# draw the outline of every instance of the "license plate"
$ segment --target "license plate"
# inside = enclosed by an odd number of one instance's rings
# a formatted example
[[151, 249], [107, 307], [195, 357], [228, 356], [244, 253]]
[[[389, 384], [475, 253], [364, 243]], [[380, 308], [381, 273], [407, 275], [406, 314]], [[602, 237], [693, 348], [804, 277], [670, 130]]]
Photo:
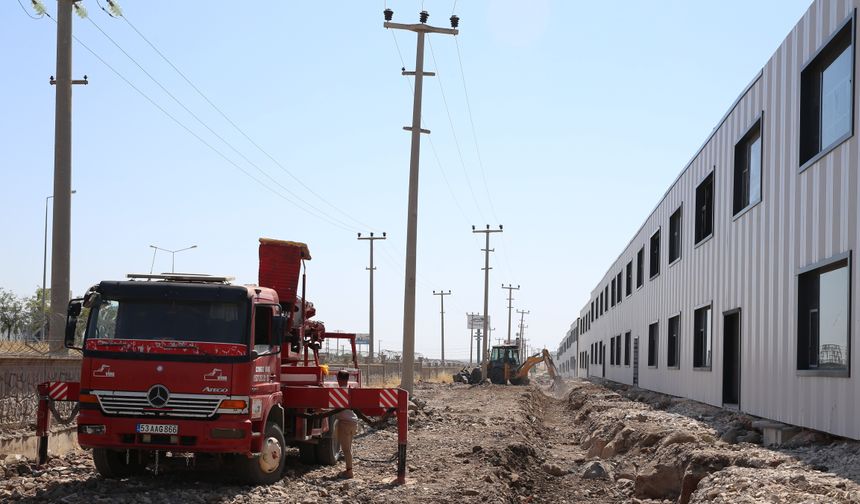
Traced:
[[178, 425], [174, 424], [137, 424], [137, 432], [143, 434], [161, 434], [174, 435], [178, 434]]

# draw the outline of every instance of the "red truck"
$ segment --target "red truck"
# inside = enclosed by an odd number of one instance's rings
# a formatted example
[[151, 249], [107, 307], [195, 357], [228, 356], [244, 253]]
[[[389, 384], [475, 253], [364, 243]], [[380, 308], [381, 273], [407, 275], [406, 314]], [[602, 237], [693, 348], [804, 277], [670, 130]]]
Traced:
[[[286, 446], [298, 446], [302, 462], [334, 465], [339, 448], [333, 433], [332, 416], [348, 407], [367, 420], [396, 417], [398, 433], [397, 482], [405, 480], [408, 393], [401, 389], [362, 387], [355, 355], [354, 335], [326, 332], [323, 323], [312, 320], [316, 308], [304, 298], [306, 278], [302, 267], [311, 257], [306, 244], [260, 238], [258, 285], [232, 285], [229, 278], [200, 275], [130, 275], [127, 281], [103, 281], [69, 304], [65, 338], [66, 347], [82, 351], [80, 382], [47, 382], [39, 385], [38, 435], [40, 464], [47, 460], [47, 437], [52, 417], [59, 420], [55, 401], [76, 401], [78, 443], [91, 451], [98, 472], [109, 479], [141, 473], [165, 455], [216, 459], [244, 481], [268, 485], [282, 478]], [[345, 390], [324, 378], [335, 371], [320, 362], [319, 349], [325, 338], [346, 338], [352, 340], [354, 379]], [[302, 296], [297, 293], [301, 279]]]

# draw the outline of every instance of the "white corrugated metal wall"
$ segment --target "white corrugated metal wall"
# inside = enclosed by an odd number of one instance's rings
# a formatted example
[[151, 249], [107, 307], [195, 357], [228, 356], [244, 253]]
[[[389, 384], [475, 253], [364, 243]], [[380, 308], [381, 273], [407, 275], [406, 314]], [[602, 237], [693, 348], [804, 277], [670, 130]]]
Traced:
[[[596, 296], [633, 260], [636, 282], [636, 253], [646, 247], [644, 285], [591, 324], [590, 330], [579, 334], [579, 346], [566, 352], [588, 351], [593, 342], [604, 342], [608, 354], [611, 337], [629, 332], [640, 340], [639, 386], [716, 405], [722, 404], [722, 357], [723, 312], [741, 308], [741, 376], [740, 409], [751, 414], [860, 439], [860, 391], [856, 370], [850, 378], [797, 375], [797, 275], [800, 268], [858, 248], [858, 194], [860, 190], [856, 111], [854, 135], [799, 175], [799, 87], [801, 68], [853, 13], [860, 0], [818, 0], [810, 8], [702, 147], [595, 289], [580, 316], [585, 319]], [[762, 202], [736, 218], [732, 215], [734, 146], [761, 115], [762, 119]], [[694, 208], [696, 186], [713, 170], [715, 174], [714, 237], [694, 247]], [[713, 363], [710, 371], [693, 370], [692, 342], [694, 309], [710, 303], [712, 307]], [[668, 318], [681, 313], [680, 369], [666, 369], [666, 327]], [[669, 217], [680, 205], [683, 209], [681, 260], [668, 266]], [[660, 276], [648, 280], [648, 240], [657, 229], [661, 229]], [[657, 368], [647, 368], [648, 324], [660, 321], [659, 361]], [[633, 366], [612, 365], [606, 355], [606, 378], [632, 384]], [[856, 299], [851, 302], [850, 364], [858, 358], [853, 332], [859, 321]], [[851, 266], [852, 292], [858, 284], [858, 268]], [[601, 375], [601, 364], [591, 365], [588, 374]], [[857, 67], [855, 63], [854, 110], [860, 97], [856, 91]]]

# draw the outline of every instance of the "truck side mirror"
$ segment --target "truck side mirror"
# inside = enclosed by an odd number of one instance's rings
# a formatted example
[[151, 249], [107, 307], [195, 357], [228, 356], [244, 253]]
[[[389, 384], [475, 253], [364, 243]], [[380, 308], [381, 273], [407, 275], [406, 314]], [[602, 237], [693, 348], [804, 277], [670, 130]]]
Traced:
[[272, 326], [271, 345], [280, 347], [282, 343], [285, 329], [287, 323], [287, 319], [286, 315], [280, 314], [274, 316], [272, 322]]
[[70, 301], [68, 306], [65, 332], [64, 345], [66, 348], [73, 349], [81, 349], [75, 345], [76, 341], [76, 337], [78, 317], [81, 315], [83, 304], [83, 298], [78, 298]]

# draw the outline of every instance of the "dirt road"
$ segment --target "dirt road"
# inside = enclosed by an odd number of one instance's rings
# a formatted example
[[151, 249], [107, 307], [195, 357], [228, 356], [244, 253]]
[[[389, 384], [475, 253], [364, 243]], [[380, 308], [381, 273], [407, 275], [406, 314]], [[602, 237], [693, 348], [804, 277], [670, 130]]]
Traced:
[[313, 467], [300, 464], [297, 451], [288, 451], [288, 468], [281, 483], [268, 487], [249, 487], [225, 483], [225, 475], [214, 471], [190, 471], [173, 467], [162, 474], [111, 482], [97, 476], [87, 452], [51, 460], [48, 468], [38, 469], [29, 461], [8, 457], [0, 465], [0, 501], [85, 503], [112, 502], [162, 503], [329, 502], [391, 503], [414, 502], [540, 502], [563, 503], [661, 502], [860, 502], [859, 474], [860, 452], [857, 442], [815, 443], [779, 453], [753, 444], [719, 439], [743, 419], [714, 409], [623, 390], [618, 391], [585, 382], [568, 383], [573, 392], [548, 396], [540, 386], [520, 387], [418, 384], [415, 391], [416, 407], [410, 418], [409, 471], [407, 485], [393, 486], [396, 430], [364, 430], [356, 440], [356, 479], [347, 481], [337, 479], [340, 467]]

